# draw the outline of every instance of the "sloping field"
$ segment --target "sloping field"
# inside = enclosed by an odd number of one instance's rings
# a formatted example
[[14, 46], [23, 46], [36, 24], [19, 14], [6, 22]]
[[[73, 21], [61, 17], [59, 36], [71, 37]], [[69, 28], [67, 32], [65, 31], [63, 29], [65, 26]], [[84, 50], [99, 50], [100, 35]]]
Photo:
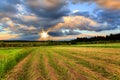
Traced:
[[[120, 48], [105, 48], [79, 47], [66, 47], [54, 46], [50, 47], [44, 46], [46, 47], [38, 47], [36, 48], [31, 52], [23, 59], [10, 70], [5, 74], [4, 78], [1, 78], [1, 80], [120, 80]], [[1, 53], [0, 56], [2, 55]]]

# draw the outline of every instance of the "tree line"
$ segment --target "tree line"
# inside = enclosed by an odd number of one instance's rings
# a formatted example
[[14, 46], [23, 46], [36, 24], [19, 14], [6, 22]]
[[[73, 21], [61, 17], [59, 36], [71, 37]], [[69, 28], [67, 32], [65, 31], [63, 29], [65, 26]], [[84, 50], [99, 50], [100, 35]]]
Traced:
[[111, 34], [104, 37], [105, 36], [99, 36], [88, 38], [87, 37], [81, 38], [78, 37], [77, 39], [71, 41], [74, 42], [97, 42], [95, 41], [100, 42], [120, 42], [120, 33], [118, 34]]
[[19, 41], [14, 40], [16, 41], [11, 40], [13, 41], [7, 41], [9, 40], [5, 41], [0, 41], [0, 47], [30, 47], [43, 46], [47, 46], [62, 45], [66, 45], [81, 44], [90, 44], [94, 43], [92, 44], [99, 43], [113, 43], [117, 42], [115, 43], [120, 42], [120, 34], [111, 34], [109, 35], [104, 37], [102, 36], [98, 36], [89, 38], [85, 37], [83, 38], [79, 38], [79, 37], [73, 40], [69, 41], [26, 41], [22, 40], [24, 41], [17, 40]]

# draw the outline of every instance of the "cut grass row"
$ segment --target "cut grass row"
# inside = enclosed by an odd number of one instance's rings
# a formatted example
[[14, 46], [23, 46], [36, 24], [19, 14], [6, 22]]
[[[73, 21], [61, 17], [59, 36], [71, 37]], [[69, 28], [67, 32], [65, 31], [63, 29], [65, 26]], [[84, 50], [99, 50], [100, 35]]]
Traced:
[[[75, 63], [75, 61], [73, 60], [60, 55], [61, 54], [57, 53], [55, 54], [58, 55], [60, 60], [64, 62], [64, 65], [65, 63], [67, 67], [68, 67], [71, 74], [72, 75], [73, 75], [75, 79], [73, 80], [77, 80], [81, 79], [86, 80], [87, 79], [92, 80], [101, 79], [101, 75], [99, 75], [87, 68]], [[104, 79], [103, 76], [102, 78]], [[55, 52], [54, 51], [54, 53], [55, 53]]]
[[54, 55], [54, 57], [58, 58], [55, 60], [59, 63], [58, 64], [62, 66], [68, 70], [68, 73], [67, 73], [69, 76], [69, 80], [79, 80], [79, 79], [83, 80], [87, 80], [89, 78], [85, 75], [87, 74], [83, 74], [85, 73], [81, 70], [80, 70], [78, 66], [76, 68], [76, 65], [72, 63], [72, 61], [67, 59], [67, 58], [64, 57], [55, 52], [56, 51], [51, 50], [51, 51]]
[[[102, 74], [102, 76], [106, 77], [106, 78], [108, 78], [108, 79], [112, 79], [112, 80], [119, 80], [120, 79], [120, 76], [119, 76], [120, 74], [116, 74], [115, 71], [114, 71], [114, 73], [112, 73], [106, 69], [106, 67], [104, 66], [104, 64], [103, 65], [99, 65], [99, 62], [98, 63], [96, 63], [98, 61], [94, 62], [94, 60], [88, 59], [88, 60], [86, 59], [87, 57], [84, 57], [84, 58], [83, 57], [78, 57], [80, 55], [74, 56], [73, 54], [71, 54], [72, 52], [68, 52], [66, 53], [66, 51], [65, 50], [62, 50], [63, 52], [61, 53], [59, 50], [56, 50], [58, 54], [59, 53], [61, 56], [63, 56], [73, 60], [76, 61], [77, 64], [80, 64], [83, 65], [84, 67], [90, 68], [92, 70]], [[117, 70], [117, 69], [114, 68], [112, 68], [110, 70], [114, 69], [113, 70]], [[100, 62], [100, 64], [102, 64], [102, 62]], [[116, 71], [119, 72], [119, 71]], [[118, 70], [120, 70], [118, 69]]]
[[68, 74], [68, 70], [64, 67], [61, 65], [59, 65], [55, 57], [53, 57], [53, 54], [49, 52], [47, 54], [49, 61], [50, 67], [51, 65], [59, 76], [59, 80], [68, 80], [69, 76]]
[[[63, 50], [66, 49], [67, 53], [75, 54], [75, 55], [87, 57], [98, 60], [105, 61], [107, 63], [115, 64], [119, 66], [120, 64], [120, 60], [119, 56], [120, 58], [120, 52], [119, 54], [120, 50], [119, 49], [115, 49], [111, 48], [113, 49], [109, 48], [105, 49], [107, 48], [100, 49], [92, 48], [72, 48], [72, 50], [69, 48], [64, 48]], [[60, 49], [62, 50], [62, 48]]]

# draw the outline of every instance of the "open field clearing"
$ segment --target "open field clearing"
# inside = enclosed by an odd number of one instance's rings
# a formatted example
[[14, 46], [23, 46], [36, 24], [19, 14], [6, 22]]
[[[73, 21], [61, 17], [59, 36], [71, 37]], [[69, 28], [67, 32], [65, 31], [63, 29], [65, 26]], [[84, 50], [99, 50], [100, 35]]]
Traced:
[[[70, 46], [72, 47], [53, 46], [44, 46], [44, 47], [28, 48], [19, 48], [7, 49], [7, 50], [4, 48], [0, 49], [0, 66], [1, 74], [0, 72], [1, 78], [1, 80], [120, 80], [120, 48], [104, 48], [86, 47], [78, 47]], [[20, 55], [25, 55], [21, 57]], [[20, 54], [19, 56], [17, 55]], [[10, 68], [8, 67], [11, 66]]]

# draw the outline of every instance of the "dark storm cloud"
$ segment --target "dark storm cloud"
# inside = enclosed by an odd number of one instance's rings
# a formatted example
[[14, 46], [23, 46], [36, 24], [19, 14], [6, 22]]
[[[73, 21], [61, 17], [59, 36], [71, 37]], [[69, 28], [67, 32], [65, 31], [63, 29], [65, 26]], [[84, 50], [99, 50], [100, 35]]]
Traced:
[[27, 0], [25, 1], [26, 5], [27, 5], [31, 8], [34, 8], [48, 10], [55, 10], [59, 9], [65, 5], [67, 3], [66, 0]]
[[39, 35], [37, 34], [32, 34], [34, 35], [28, 34], [22, 34], [24, 35], [20, 35], [19, 38], [14, 38], [10, 40], [35, 40], [39, 39]]
[[13, 13], [17, 11], [15, 7], [16, 4], [20, 3], [20, 0], [1, 0], [0, 3], [0, 12], [8, 12], [8, 13], [12, 12]]
[[13, 17], [18, 11], [16, 5], [21, 3], [21, 1], [19, 0], [1, 0], [0, 3], [0, 15], [1, 19], [3, 17]]
[[32, 12], [41, 17], [48, 18], [59, 18], [63, 16], [67, 16], [70, 11], [67, 9], [55, 10], [45, 11], [47, 10], [42, 10], [32, 9]]
[[48, 33], [50, 35], [54, 37], [62, 36], [73, 35], [77, 35], [81, 33], [79, 32], [78, 32], [72, 29], [68, 30], [70, 29], [66, 30], [62, 29], [64, 30], [54, 31], [52, 31]]
[[116, 29], [120, 24], [120, 10], [101, 10], [103, 11], [98, 12], [100, 11], [97, 12], [97, 17], [95, 18], [96, 20], [97, 21], [101, 23], [106, 22], [109, 24], [109, 28], [108, 26], [109, 30]]
[[69, 12], [70, 14], [70, 10], [68, 9], [66, 4], [67, 4], [66, 0], [34, 0], [36, 1], [32, 0], [27, 0], [25, 1], [28, 8], [30, 8], [31, 12], [35, 13], [38, 17], [39, 16], [47, 18], [59, 18], [63, 16], [67, 16], [68, 14]]
[[110, 10], [103, 10], [97, 13], [97, 17], [100, 22], [103, 21], [101, 22], [106, 21], [109, 23], [114, 24], [120, 24], [119, 21], [120, 23], [120, 11], [115, 11], [117, 10], [113, 11], [115, 10], [108, 11]]
[[14, 22], [28, 26], [33, 26], [39, 30], [40, 32], [40, 29], [45, 29], [46, 30], [51, 27], [58, 24], [58, 23], [63, 22], [63, 19], [61, 18], [53, 19], [49, 18], [37, 17], [35, 14], [33, 19], [32, 16], [26, 17], [28, 16], [24, 16], [20, 18], [14, 18], [13, 20]]
[[42, 28], [46, 30], [48, 30], [48, 28], [54, 27], [52, 26], [59, 24], [57, 23], [63, 22], [62, 18], [55, 19], [43, 18], [39, 21], [41, 22], [39, 23]]

